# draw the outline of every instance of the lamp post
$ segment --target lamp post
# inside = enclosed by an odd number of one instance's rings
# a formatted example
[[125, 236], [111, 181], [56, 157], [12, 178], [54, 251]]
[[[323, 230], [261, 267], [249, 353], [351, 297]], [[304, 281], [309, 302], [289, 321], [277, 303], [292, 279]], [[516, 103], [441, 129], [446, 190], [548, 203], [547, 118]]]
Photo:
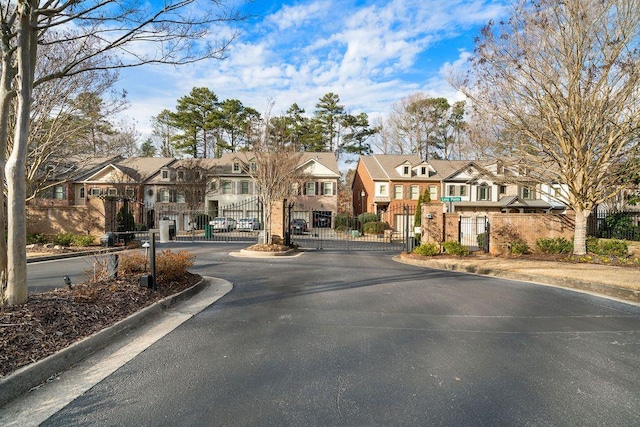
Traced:
[[361, 213], [363, 213], [365, 212], [364, 205], [364, 198], [366, 193], [365, 193], [364, 189], [363, 189], [360, 194], [361, 196]]

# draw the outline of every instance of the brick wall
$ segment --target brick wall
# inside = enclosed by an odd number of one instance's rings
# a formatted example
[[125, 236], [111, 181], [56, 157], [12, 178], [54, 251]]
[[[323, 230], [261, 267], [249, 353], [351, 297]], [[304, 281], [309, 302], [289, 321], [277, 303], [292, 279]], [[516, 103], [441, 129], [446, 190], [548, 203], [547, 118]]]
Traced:
[[[500, 254], [506, 252], [510, 239], [517, 238], [526, 241], [529, 247], [534, 249], [536, 241], [541, 238], [550, 238], [563, 237], [569, 240], [573, 239], [575, 220], [572, 215], [550, 214], [520, 214], [482, 213], [482, 217], [487, 217], [490, 225], [490, 254]], [[422, 205], [422, 242], [459, 241], [459, 223], [460, 213], [442, 213], [442, 205], [436, 204]], [[472, 216], [467, 213], [462, 216]]]
[[49, 235], [54, 235], [63, 232], [69, 232], [75, 234], [88, 234], [98, 238], [104, 233], [105, 229], [104, 204], [99, 198], [93, 198], [85, 206], [50, 206], [46, 207], [30, 206], [27, 207], [27, 233], [39, 233]]
[[574, 233], [575, 220], [573, 216], [557, 214], [513, 214], [492, 213], [488, 214], [490, 226], [490, 254], [500, 254], [507, 251], [508, 240], [517, 237], [527, 242], [529, 248], [534, 249], [537, 240], [543, 238], [552, 238], [563, 237], [568, 240], [573, 239]]

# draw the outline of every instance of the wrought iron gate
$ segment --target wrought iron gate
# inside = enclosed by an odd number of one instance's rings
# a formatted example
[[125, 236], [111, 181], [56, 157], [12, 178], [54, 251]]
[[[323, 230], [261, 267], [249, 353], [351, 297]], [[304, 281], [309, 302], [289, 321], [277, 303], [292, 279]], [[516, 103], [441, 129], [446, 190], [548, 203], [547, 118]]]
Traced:
[[380, 212], [377, 216], [377, 221], [369, 221], [364, 216], [354, 217], [342, 214], [333, 214], [329, 212], [296, 210], [295, 205], [291, 208], [289, 223], [289, 230], [292, 243], [297, 244], [300, 248], [334, 250], [387, 251], [411, 251], [415, 245], [414, 226], [415, 207], [407, 206], [400, 206], [396, 209]]

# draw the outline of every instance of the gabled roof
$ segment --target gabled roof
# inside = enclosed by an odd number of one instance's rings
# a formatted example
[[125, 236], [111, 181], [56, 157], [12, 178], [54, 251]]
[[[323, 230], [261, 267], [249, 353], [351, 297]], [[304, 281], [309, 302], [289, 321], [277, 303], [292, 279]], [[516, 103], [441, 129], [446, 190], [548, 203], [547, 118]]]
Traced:
[[122, 156], [97, 156], [95, 157], [83, 155], [73, 155], [51, 166], [55, 168], [53, 179], [63, 180], [64, 179], [74, 181], [82, 180], [87, 176], [92, 174], [110, 164], [122, 160]]
[[454, 206], [494, 207], [505, 209], [524, 209], [528, 208], [543, 209], [551, 209], [553, 206], [539, 199], [531, 200], [524, 200], [517, 196], [503, 196], [498, 202], [484, 201], [453, 202]]
[[78, 181], [84, 181], [88, 182], [97, 180], [99, 177], [109, 173], [109, 169], [120, 172], [127, 177], [133, 182], [140, 183], [144, 182], [155, 174], [162, 168], [173, 163], [176, 159], [172, 158], [158, 157], [131, 157], [108, 165], [86, 177]]
[[[425, 161], [417, 155], [372, 155], [368, 156], [360, 156], [360, 161], [366, 169], [373, 181], [414, 181], [418, 182], [433, 181], [439, 181], [452, 174], [462, 166], [469, 163], [468, 161], [440, 160], [433, 160]], [[425, 165], [429, 165], [436, 173], [428, 177], [419, 175], [405, 176], [398, 173], [397, 168], [406, 164], [410, 164], [413, 168]]]
[[[479, 174], [474, 176], [474, 178], [481, 178], [490, 179], [495, 181], [497, 178], [490, 171], [486, 169], [484, 164], [478, 161], [458, 161], [457, 165], [458, 165], [457, 169], [453, 170], [453, 172], [445, 176], [444, 181], [449, 181], [455, 180], [456, 177], [464, 173], [470, 168], [477, 170]], [[451, 166], [455, 166], [452, 163]]]
[[[301, 155], [301, 163], [299, 166], [307, 165], [313, 162], [325, 167], [338, 177], [340, 177], [340, 173], [335, 155], [329, 152], [303, 152]], [[238, 152], [225, 154], [217, 160], [220, 167], [219, 172], [220, 175], [230, 174], [234, 175], [238, 175], [237, 173], [233, 173], [232, 169], [234, 161], [238, 160], [246, 164], [256, 160], [253, 152], [249, 151], [242, 151]]]

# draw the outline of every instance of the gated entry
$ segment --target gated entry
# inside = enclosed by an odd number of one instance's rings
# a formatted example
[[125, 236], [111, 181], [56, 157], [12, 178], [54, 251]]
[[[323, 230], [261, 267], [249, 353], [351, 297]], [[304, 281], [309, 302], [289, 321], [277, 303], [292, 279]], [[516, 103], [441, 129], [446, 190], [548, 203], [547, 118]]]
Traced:
[[467, 246], [470, 251], [474, 251], [483, 250], [488, 253], [489, 234], [488, 231], [488, 218], [485, 216], [479, 216], [467, 217], [461, 216], [459, 219], [459, 241], [463, 246]]
[[362, 217], [352, 217], [342, 214], [337, 215], [326, 212], [296, 210], [294, 205], [291, 212], [291, 220], [304, 220], [307, 224], [307, 230], [290, 229], [292, 242], [302, 248], [317, 249], [375, 251], [395, 251], [412, 250], [414, 243], [413, 227], [415, 207], [401, 206], [397, 209], [381, 212], [378, 216], [378, 222], [387, 223], [389, 228], [385, 230], [380, 229], [373, 231], [373, 226], [367, 226], [362, 223]]
[[[226, 241], [249, 242], [256, 243], [260, 232], [264, 227], [264, 214], [263, 207], [258, 198], [254, 198], [243, 202], [219, 206], [214, 204], [208, 211], [183, 209], [179, 206], [173, 205], [157, 210], [155, 219], [158, 225], [161, 221], [172, 221], [175, 231], [175, 239], [185, 241]], [[212, 221], [217, 217], [223, 217], [228, 219], [229, 227], [222, 229], [213, 226]], [[236, 228], [242, 219], [251, 219], [251, 227]]]

